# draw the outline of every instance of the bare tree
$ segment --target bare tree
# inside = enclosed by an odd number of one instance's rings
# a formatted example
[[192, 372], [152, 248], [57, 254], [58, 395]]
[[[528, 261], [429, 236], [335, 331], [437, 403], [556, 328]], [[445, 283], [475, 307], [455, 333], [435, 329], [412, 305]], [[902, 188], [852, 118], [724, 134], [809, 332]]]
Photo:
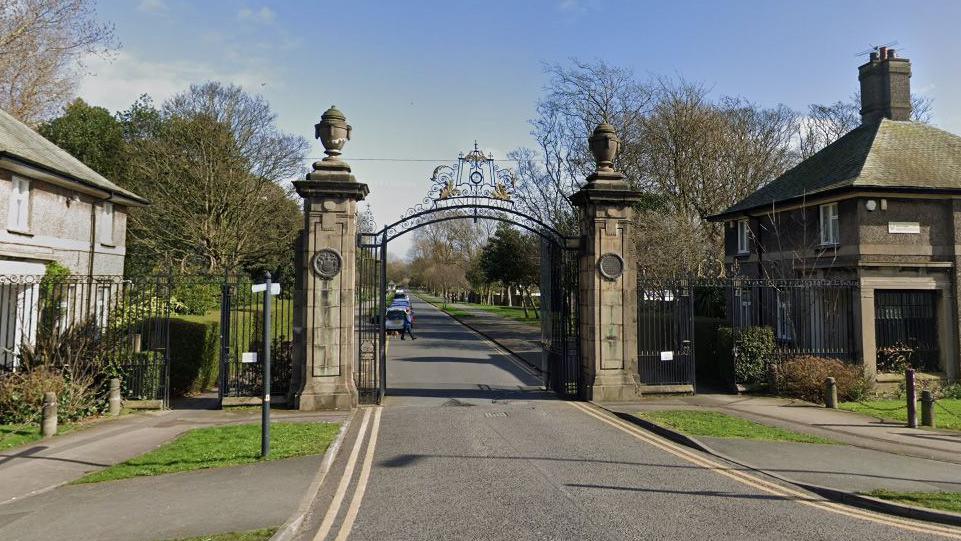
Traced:
[[[665, 239], [675, 251], [685, 252], [685, 260], [694, 253], [701, 263], [693, 271], [700, 274], [722, 272], [723, 236], [720, 226], [706, 221], [708, 216], [722, 211], [777, 176], [792, 164], [791, 146], [795, 119], [795, 114], [784, 106], [763, 109], [741, 99], [724, 98], [717, 102], [709, 100], [707, 91], [703, 86], [680, 80], [660, 80], [656, 106], [652, 113], [642, 120], [642, 134], [638, 143], [639, 169], [647, 185], [665, 202], [658, 211], [675, 215], [674, 225], [701, 224], [702, 233], [689, 232], [681, 237], [693, 243], [687, 246], [679, 245], [678, 240]], [[647, 239], [638, 239], [648, 249], [652, 248]], [[640, 223], [639, 230], [651, 229]]]
[[251, 175], [259, 179], [277, 182], [298, 176], [302, 173], [303, 163], [309, 144], [303, 137], [278, 131], [275, 123], [276, 115], [263, 97], [247, 93], [238, 86], [214, 81], [191, 85], [188, 90], [173, 97], [164, 104], [162, 109], [166, 116], [188, 118], [195, 115], [204, 115], [229, 127], [241, 154], [247, 163]]
[[[807, 117], [800, 117], [797, 124], [798, 136], [798, 152], [801, 160], [811, 156], [838, 139], [861, 124], [860, 107], [860, 94], [855, 92], [848, 101], [838, 101], [829, 105], [813, 104], [809, 106]], [[931, 121], [933, 101], [929, 97], [918, 95], [913, 95], [911, 100], [912, 106], [911, 120], [918, 122], [927, 123]]]
[[228, 127], [207, 116], [194, 116], [189, 118], [174, 117], [166, 120], [160, 136], [136, 143], [136, 152], [131, 154], [131, 169], [136, 181], [136, 190], [151, 201], [151, 205], [131, 212], [130, 234], [133, 248], [152, 254], [156, 261], [175, 263], [184, 271], [200, 269], [211, 273], [284, 259], [301, 225], [299, 209], [279, 185], [253, 176]]
[[34, 125], [56, 113], [72, 96], [86, 55], [107, 55], [119, 46], [115, 39], [113, 25], [99, 22], [96, 16], [94, 0], [0, 0], [0, 107], [27, 124]]
[[508, 154], [511, 159], [517, 160], [519, 183], [516, 197], [535, 218], [563, 232], [571, 232], [576, 226], [574, 211], [567, 198], [578, 189], [588, 174], [593, 171], [594, 163], [587, 146], [587, 137], [598, 123], [607, 122], [614, 126], [625, 145], [618, 163], [633, 181], [639, 179], [632, 167], [631, 144], [638, 135], [639, 122], [651, 105], [652, 93], [650, 86], [637, 80], [630, 70], [612, 66], [602, 62], [588, 63], [572, 59], [570, 66], [550, 65], [544, 69], [550, 77], [545, 96], [539, 101], [531, 132], [537, 143], [537, 149], [518, 149]]

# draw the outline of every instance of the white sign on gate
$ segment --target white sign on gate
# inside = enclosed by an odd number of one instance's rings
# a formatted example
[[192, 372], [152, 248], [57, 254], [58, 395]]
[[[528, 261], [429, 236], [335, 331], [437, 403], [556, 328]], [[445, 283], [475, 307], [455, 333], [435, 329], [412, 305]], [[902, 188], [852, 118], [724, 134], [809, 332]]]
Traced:
[[660, 360], [663, 361], [672, 361], [674, 357], [674, 352], [672, 351], [661, 351], [660, 354]]
[[257, 352], [243, 352], [241, 358], [241, 363], [257, 363]]

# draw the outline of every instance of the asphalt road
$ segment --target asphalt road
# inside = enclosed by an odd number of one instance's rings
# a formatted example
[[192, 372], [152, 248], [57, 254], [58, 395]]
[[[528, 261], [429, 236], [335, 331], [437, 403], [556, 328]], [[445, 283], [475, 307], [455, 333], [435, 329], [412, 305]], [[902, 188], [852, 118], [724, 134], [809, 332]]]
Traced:
[[392, 340], [389, 351], [388, 384], [390, 391], [383, 407], [368, 408], [355, 415], [343, 446], [303, 523], [301, 539], [611, 539], [961, 539], [961, 530], [880, 515], [838, 505], [752, 472], [744, 472], [704, 455], [662, 440], [589, 405], [556, 400], [548, 393], [527, 390], [540, 380], [484, 340], [425, 303], [415, 300], [417, 342]]

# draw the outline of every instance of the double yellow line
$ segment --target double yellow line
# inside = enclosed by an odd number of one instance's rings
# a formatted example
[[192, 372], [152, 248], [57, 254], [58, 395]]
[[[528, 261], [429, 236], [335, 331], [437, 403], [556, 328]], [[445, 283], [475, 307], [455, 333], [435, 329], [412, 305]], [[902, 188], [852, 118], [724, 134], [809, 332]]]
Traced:
[[632, 436], [637, 439], [689, 462], [766, 493], [787, 499], [791, 499], [808, 506], [853, 518], [865, 520], [914, 532], [937, 535], [953, 539], [961, 539], [961, 529], [908, 520], [863, 510], [824, 500], [813, 500], [811, 495], [766, 480], [756, 476], [732, 468], [647, 432], [628, 422], [624, 421], [597, 407], [577, 402], [567, 402], [573, 407], [594, 418]]
[[329, 536], [345, 499], [352, 480], [360, 452], [368, 438], [368, 426], [370, 426], [369, 441], [359, 475], [347, 510], [334, 539], [340, 541], [347, 539], [356, 519], [369, 481], [379, 430], [382, 411], [382, 407], [372, 407], [364, 409], [362, 422], [352, 448], [342, 476], [330, 505], [318, 531], [314, 537], [314, 541], [324, 541]]

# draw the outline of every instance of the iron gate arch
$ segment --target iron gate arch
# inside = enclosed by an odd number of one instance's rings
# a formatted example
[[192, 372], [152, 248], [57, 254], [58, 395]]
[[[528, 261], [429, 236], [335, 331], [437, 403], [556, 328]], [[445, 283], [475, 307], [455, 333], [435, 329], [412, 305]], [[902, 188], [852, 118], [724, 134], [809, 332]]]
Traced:
[[548, 360], [544, 378], [545, 386], [565, 398], [575, 398], [582, 394], [579, 339], [578, 309], [580, 238], [562, 233], [513, 201], [516, 178], [512, 170], [498, 167], [491, 155], [484, 155], [475, 144], [472, 152], [460, 155], [454, 164], [436, 167], [431, 177], [432, 186], [424, 200], [407, 211], [396, 221], [377, 230], [369, 214], [362, 217], [357, 236], [356, 292], [358, 308], [357, 331], [357, 354], [354, 377], [361, 403], [379, 403], [386, 392], [386, 329], [383, 315], [386, 311], [387, 281], [387, 243], [405, 234], [432, 224], [461, 219], [489, 219], [514, 225], [538, 235], [541, 240], [541, 318], [549, 317], [549, 321], [542, 323], [542, 341]]

